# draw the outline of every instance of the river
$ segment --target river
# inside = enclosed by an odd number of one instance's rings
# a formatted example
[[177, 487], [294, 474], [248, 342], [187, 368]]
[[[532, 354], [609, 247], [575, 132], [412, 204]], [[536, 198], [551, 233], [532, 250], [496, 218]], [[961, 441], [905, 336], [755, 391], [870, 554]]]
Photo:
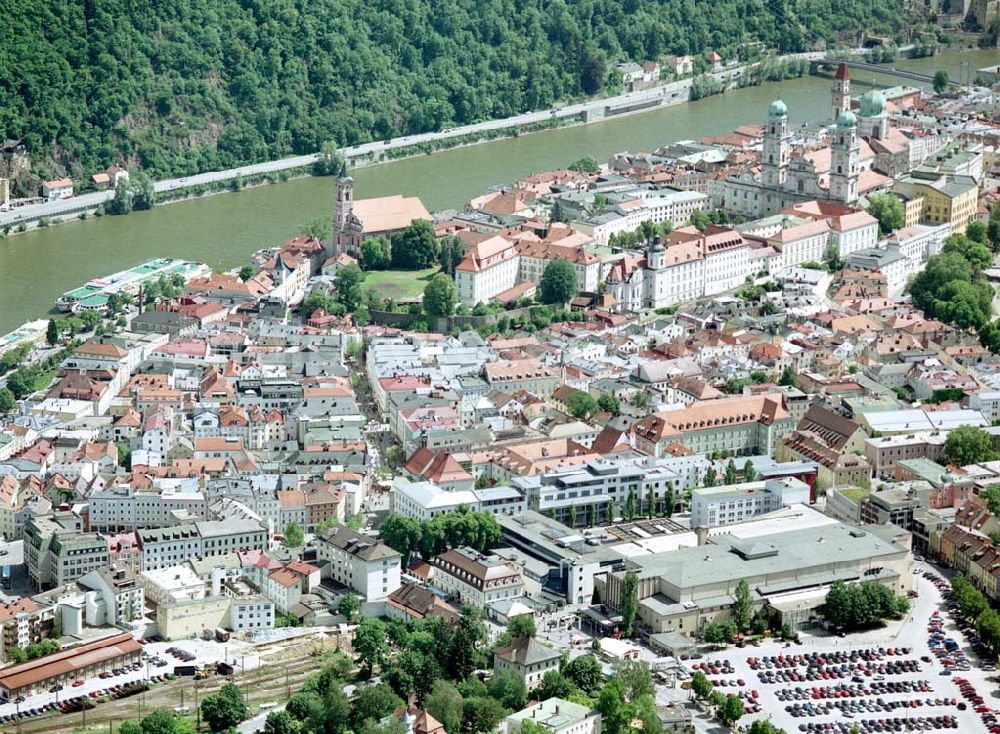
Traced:
[[[89, 280], [161, 255], [203, 261], [214, 267], [230, 268], [244, 262], [255, 249], [279, 243], [297, 233], [303, 223], [318, 215], [332, 215], [333, 179], [308, 177], [232, 193], [221, 194], [120, 217], [107, 216], [33, 231], [0, 240], [0, 334], [49, 311], [58, 295]], [[763, 121], [769, 102], [779, 96], [787, 103], [792, 123], [827, 118], [830, 105], [830, 81], [820, 77], [808, 77], [737, 90], [695, 102], [592, 124], [553, 130], [354, 170], [356, 196], [361, 198], [393, 194], [419, 195], [430, 210], [462, 206], [468, 199], [495, 184], [508, 183], [527, 174], [566, 165], [588, 154], [602, 161], [619, 150], [648, 151], [670, 142], [727, 132], [744, 123]], [[961, 61], [969, 61], [973, 69], [996, 63], [996, 51], [972, 51], [916, 60], [898, 61], [893, 65], [930, 74], [942, 67], [957, 79]], [[886, 86], [905, 82], [858, 72], [854, 91], [873, 82]]]

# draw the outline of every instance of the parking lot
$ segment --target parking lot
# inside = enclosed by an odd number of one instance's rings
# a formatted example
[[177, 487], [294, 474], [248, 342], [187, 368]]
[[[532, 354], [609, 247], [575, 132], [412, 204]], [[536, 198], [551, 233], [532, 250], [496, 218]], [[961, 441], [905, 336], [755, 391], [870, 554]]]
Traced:
[[748, 716], [739, 722], [743, 727], [756, 718], [765, 718], [789, 732], [849, 732], [855, 725], [862, 734], [873, 732], [937, 731], [982, 732], [997, 731], [993, 712], [1000, 704], [995, 671], [982, 671], [965, 635], [950, 616], [941, 594], [939, 575], [916, 575], [914, 585], [919, 594], [907, 619], [884, 628], [846, 637], [803, 637], [801, 645], [770, 640], [744, 649], [729, 649], [688, 662], [691, 670], [708, 662], [707, 676], [723, 694], [737, 693], [747, 701]]

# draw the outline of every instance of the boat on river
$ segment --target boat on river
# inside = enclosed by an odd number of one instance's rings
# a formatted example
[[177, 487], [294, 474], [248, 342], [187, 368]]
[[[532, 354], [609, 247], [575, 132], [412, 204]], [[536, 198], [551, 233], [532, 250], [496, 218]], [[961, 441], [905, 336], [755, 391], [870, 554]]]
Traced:
[[77, 313], [87, 310], [104, 311], [107, 307], [108, 296], [115, 293], [137, 294], [143, 285], [162, 277], [171, 278], [176, 275], [181, 276], [185, 282], [208, 273], [210, 269], [202, 263], [170, 258], [158, 258], [131, 268], [106, 276], [93, 279], [84, 285], [66, 292], [56, 300], [56, 305], [61, 311]]

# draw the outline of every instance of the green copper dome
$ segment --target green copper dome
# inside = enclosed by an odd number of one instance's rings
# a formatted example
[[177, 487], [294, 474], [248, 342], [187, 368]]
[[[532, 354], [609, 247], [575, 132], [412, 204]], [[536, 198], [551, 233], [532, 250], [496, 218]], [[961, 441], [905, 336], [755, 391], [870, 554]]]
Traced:
[[852, 128], [856, 127], [857, 123], [856, 117], [852, 111], [842, 111], [837, 118], [837, 128]]
[[787, 116], [787, 107], [782, 100], [779, 99], [772, 102], [769, 107], [769, 117], [773, 119], [785, 117]]
[[883, 93], [878, 90], [870, 90], [861, 96], [860, 105], [860, 113], [862, 117], [875, 117], [883, 114], [886, 107], [886, 99]]

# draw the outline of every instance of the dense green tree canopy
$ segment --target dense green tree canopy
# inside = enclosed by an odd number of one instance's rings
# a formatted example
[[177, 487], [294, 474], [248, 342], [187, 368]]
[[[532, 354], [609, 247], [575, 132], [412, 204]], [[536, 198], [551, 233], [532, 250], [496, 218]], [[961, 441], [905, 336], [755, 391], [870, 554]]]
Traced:
[[13, 0], [4, 7], [4, 33], [0, 41], [0, 129], [7, 138], [24, 138], [34, 160], [71, 165], [74, 174], [89, 173], [115, 162], [141, 165], [155, 174], [188, 174], [319, 149], [326, 140], [346, 145], [550, 107], [555, 101], [597, 91], [612, 78], [613, 63], [623, 57], [639, 61], [715, 49], [732, 58], [742, 43], [754, 39], [786, 51], [800, 51], [814, 41], [863, 28], [876, 34], [901, 28], [900, 0], [792, 0], [780, 6], [761, 0], [599, 0], [508, 3], [501, 0], [285, 0], [277, 3], [260, 0], [94, 0], [72, 4], [55, 0]]
[[454, 279], [443, 273], [438, 273], [430, 281], [424, 289], [423, 298], [423, 309], [428, 315], [442, 317], [451, 315], [455, 309], [456, 301], [456, 293]]
[[898, 196], [889, 193], [874, 194], [869, 197], [868, 212], [879, 221], [880, 234], [887, 234], [902, 227], [904, 223], [905, 213], [903, 202]]
[[969, 425], [962, 425], [948, 434], [942, 453], [943, 460], [960, 467], [976, 463], [995, 460], [998, 454], [994, 437], [987, 432], [977, 427]]
[[540, 283], [540, 296], [543, 303], [564, 305], [576, 294], [578, 285], [578, 278], [573, 264], [566, 260], [552, 260], [546, 266]]

